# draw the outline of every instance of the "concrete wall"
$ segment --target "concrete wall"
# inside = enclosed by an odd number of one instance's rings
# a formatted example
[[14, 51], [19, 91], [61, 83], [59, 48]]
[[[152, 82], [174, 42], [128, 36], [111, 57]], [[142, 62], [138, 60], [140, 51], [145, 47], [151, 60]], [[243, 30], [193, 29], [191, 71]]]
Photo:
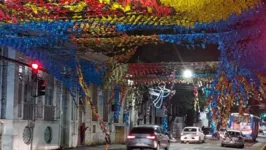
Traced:
[[[50, 122], [52, 121], [46, 122], [48, 121], [36, 121], [35, 124], [33, 139], [33, 149], [43, 150], [50, 149], [54, 149], [59, 148], [59, 125], [58, 121]], [[25, 144], [23, 140], [23, 134], [24, 128], [28, 125], [28, 121], [24, 120], [13, 120], [15, 121], [10, 120], [10, 122], [13, 122], [13, 150], [29, 150], [30, 148], [30, 144]], [[52, 139], [50, 143], [49, 144], [45, 142], [44, 136], [45, 130], [48, 126], [52, 128]]]

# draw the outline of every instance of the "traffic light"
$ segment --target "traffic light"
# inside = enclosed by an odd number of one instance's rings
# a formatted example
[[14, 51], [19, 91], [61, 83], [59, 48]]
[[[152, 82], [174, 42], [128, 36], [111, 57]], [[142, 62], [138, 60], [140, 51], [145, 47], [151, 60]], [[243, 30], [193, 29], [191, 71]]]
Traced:
[[36, 82], [38, 78], [38, 71], [39, 67], [38, 64], [34, 63], [31, 65], [32, 71], [32, 80]]
[[45, 80], [39, 79], [38, 82], [38, 96], [42, 96], [46, 94], [45, 93], [46, 84]]

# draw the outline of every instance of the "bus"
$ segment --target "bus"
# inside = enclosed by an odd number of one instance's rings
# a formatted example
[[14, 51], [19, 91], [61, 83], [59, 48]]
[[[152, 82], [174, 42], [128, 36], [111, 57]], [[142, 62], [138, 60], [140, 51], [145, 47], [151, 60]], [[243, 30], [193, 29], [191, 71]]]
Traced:
[[245, 113], [242, 115], [241, 115], [238, 113], [231, 113], [231, 114], [229, 118], [228, 128], [232, 130], [239, 130], [245, 135], [245, 139], [247, 140], [251, 140], [256, 141], [257, 136], [258, 138], [259, 128], [260, 118], [257, 116], [250, 114]]

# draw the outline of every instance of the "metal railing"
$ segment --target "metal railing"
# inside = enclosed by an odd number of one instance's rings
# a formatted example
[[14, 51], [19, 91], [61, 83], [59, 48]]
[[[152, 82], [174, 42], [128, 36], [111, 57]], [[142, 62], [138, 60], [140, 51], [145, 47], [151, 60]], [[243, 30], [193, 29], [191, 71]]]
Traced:
[[[38, 105], [30, 104], [23, 104], [23, 120], [32, 120], [33, 118], [33, 110], [35, 106], [35, 119], [43, 119], [47, 121], [51, 121], [55, 120], [55, 106]], [[21, 109], [20, 107], [19, 109]]]
[[33, 113], [34, 105], [32, 104], [23, 104], [23, 119], [26, 120], [32, 120], [33, 118]]

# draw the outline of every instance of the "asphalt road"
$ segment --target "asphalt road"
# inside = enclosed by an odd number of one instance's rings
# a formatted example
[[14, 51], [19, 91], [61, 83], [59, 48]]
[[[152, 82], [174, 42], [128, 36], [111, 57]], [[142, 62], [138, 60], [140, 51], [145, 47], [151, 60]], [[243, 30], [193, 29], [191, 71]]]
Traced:
[[[220, 141], [206, 141], [206, 143], [200, 144], [187, 144], [175, 143], [171, 144], [170, 149], [171, 150], [226, 150], [224, 149], [233, 150], [239, 150], [239, 148], [237, 148], [221, 147]], [[248, 143], [246, 144], [244, 149], [250, 149], [253, 144], [250, 144]]]
[[[198, 144], [183, 144], [178, 142], [176, 143], [171, 143], [170, 148], [170, 150], [239, 150], [239, 148], [237, 148], [221, 147], [220, 142], [221, 141], [213, 140], [206, 140], [206, 143]], [[266, 143], [266, 137], [259, 137], [257, 143], [252, 143], [246, 142], [244, 150], [262, 150], [263, 145]], [[90, 147], [76, 148], [73, 150], [104, 150], [105, 148], [105, 146], [97, 146], [95, 147]], [[110, 145], [109, 150], [126, 150], [126, 146], [124, 145]]]

